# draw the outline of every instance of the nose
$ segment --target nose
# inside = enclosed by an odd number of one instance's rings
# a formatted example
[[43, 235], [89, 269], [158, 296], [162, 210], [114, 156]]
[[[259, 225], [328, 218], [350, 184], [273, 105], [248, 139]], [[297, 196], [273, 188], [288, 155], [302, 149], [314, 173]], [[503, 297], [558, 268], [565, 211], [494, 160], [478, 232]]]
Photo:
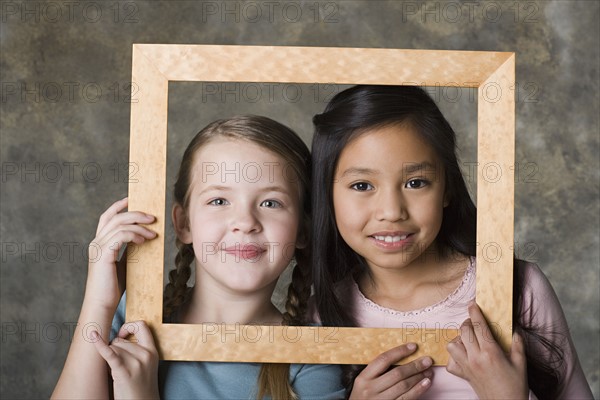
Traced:
[[259, 219], [255, 213], [256, 212], [249, 207], [244, 205], [240, 205], [233, 210], [232, 209], [231, 223], [231, 227], [233, 232], [249, 233], [257, 233], [261, 231], [262, 227]]
[[408, 214], [407, 205], [401, 191], [395, 188], [386, 189], [380, 190], [377, 196], [374, 200], [376, 202], [375, 217], [377, 220], [384, 221], [403, 221], [408, 219]]

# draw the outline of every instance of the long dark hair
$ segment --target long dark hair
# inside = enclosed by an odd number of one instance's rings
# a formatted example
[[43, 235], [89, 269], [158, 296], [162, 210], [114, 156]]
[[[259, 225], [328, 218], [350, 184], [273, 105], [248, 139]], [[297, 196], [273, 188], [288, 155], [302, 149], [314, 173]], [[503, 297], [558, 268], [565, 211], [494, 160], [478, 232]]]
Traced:
[[[327, 106], [324, 112], [314, 117], [315, 132], [312, 144], [313, 168], [313, 271], [316, 305], [323, 324], [335, 326], [357, 326], [356, 322], [343, 304], [343, 295], [333, 290], [338, 282], [349, 275], [367, 271], [366, 262], [345, 243], [337, 229], [333, 205], [333, 182], [335, 170], [342, 150], [352, 140], [367, 130], [395, 124], [409, 124], [435, 151], [444, 166], [446, 194], [449, 203], [444, 209], [442, 224], [435, 241], [441, 254], [461, 254], [467, 256], [476, 256], [476, 208], [468, 192], [457, 158], [455, 133], [435, 103], [425, 91], [417, 87], [407, 86], [367, 86], [359, 85], [338, 93]], [[559, 378], [554, 367], [528, 356], [528, 371], [529, 385], [536, 394], [545, 398], [555, 393]], [[522, 277], [517, 270], [515, 277], [513, 317], [517, 328], [538, 339], [542, 338], [531, 325], [531, 321], [523, 321], [522, 298]], [[357, 375], [357, 368], [351, 368], [347, 371], [346, 383], [351, 386], [351, 379]], [[560, 352], [546, 339], [547, 347], [555, 354]]]

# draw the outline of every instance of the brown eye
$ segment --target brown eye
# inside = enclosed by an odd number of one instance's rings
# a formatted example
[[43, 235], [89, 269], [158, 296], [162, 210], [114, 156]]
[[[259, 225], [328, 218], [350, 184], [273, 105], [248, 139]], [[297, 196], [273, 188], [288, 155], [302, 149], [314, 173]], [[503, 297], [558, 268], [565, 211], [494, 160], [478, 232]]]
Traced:
[[358, 191], [364, 191], [373, 190], [373, 186], [371, 184], [364, 182], [357, 182], [359, 183], [352, 184], [350, 187], [355, 190]]
[[422, 179], [412, 179], [406, 183], [405, 187], [411, 189], [418, 189], [427, 186], [428, 182]]

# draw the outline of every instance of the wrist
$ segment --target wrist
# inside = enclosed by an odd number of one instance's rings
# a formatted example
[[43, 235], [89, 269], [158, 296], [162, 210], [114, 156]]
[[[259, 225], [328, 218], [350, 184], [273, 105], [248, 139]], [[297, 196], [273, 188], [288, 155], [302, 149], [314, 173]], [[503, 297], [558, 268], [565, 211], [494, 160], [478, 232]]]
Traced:
[[112, 307], [108, 307], [105, 305], [101, 304], [89, 299], [84, 299], [84, 300], [79, 317], [78, 324], [78, 328], [84, 331], [83, 333], [89, 337], [92, 331], [96, 330], [102, 337], [107, 338], [111, 327], [113, 318], [116, 310], [116, 306]]

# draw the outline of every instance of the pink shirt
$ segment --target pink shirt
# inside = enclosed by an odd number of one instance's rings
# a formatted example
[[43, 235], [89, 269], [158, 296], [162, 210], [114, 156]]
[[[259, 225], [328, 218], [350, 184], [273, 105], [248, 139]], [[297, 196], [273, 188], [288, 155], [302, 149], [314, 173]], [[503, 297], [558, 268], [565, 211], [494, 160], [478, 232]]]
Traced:
[[[408, 312], [401, 312], [380, 306], [365, 297], [354, 280], [350, 277], [341, 282], [336, 292], [348, 294], [348, 303], [359, 326], [364, 327], [458, 329], [464, 320], [468, 318], [467, 305], [475, 296], [475, 259], [472, 260], [459, 287], [443, 301], [422, 309]], [[559, 392], [559, 398], [572, 399], [589, 399], [593, 398], [577, 357], [569, 332], [565, 317], [557, 297], [549, 282], [537, 265], [525, 263], [524, 306], [528, 310], [527, 318], [532, 318], [535, 326], [549, 327], [560, 334], [549, 337], [564, 350], [564, 375]], [[434, 373], [431, 387], [422, 398], [427, 399], [467, 399], [478, 398], [468, 382], [446, 371], [445, 367], [433, 367]], [[533, 349], [545, 353], [544, 349], [533, 344]]]

